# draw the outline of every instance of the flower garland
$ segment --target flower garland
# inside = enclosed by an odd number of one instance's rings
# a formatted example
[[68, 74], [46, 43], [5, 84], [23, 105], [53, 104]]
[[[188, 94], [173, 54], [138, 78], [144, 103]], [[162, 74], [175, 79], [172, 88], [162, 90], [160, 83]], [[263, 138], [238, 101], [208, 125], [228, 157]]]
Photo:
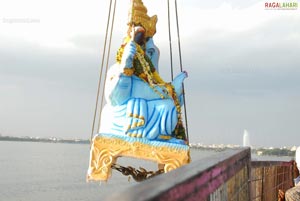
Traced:
[[143, 73], [147, 76], [146, 77], [147, 80], [142, 79], [149, 84], [149, 85], [154, 91], [156, 93], [163, 99], [167, 98], [154, 87], [158, 86], [155, 84], [155, 80], [153, 79], [153, 75], [150, 67], [149, 62], [147, 62], [145, 58], [145, 54], [141, 46], [136, 44], [137, 49], [136, 56], [137, 58], [140, 62], [143, 69]]

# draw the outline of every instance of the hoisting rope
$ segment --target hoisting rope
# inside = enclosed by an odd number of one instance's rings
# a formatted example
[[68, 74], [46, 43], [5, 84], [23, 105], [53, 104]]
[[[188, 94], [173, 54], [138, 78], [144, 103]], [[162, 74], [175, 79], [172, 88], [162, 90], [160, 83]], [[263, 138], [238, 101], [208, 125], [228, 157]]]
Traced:
[[[174, 79], [173, 70], [173, 62], [172, 41], [170, 23], [171, 22], [170, 15], [170, 5], [169, 0], [167, 0], [168, 16], [168, 22], [169, 40], [170, 58], [171, 72], [171, 76], [172, 80]], [[176, 21], [177, 31], [178, 49], [179, 58], [180, 64], [180, 69], [181, 73], [183, 71], [182, 62], [182, 58], [180, 41], [179, 26], [178, 13], [177, 0], [175, 0], [175, 7]], [[187, 120], [187, 114], [186, 103], [185, 94], [184, 85], [182, 82], [183, 94], [183, 99], [184, 111], [185, 123], [186, 129], [185, 127], [187, 141], [189, 145], [188, 125]]]
[[[111, 46], [112, 36], [114, 25], [115, 16], [116, 4], [117, 0], [115, 0], [114, 3], [113, 12], [112, 23], [111, 27], [110, 34], [108, 53], [106, 61], [106, 65], [105, 72], [104, 80], [103, 91], [104, 91], [107, 75], [106, 76], [109, 62], [110, 52]], [[99, 103], [101, 103], [100, 107], [99, 120], [97, 131], [99, 131], [100, 127], [100, 124], [102, 111], [104, 100], [104, 92], [101, 98], [101, 102]]]
[[[178, 13], [177, 0], [175, 0], [175, 9], [176, 17], [177, 31], [178, 47], [179, 55], [180, 65], [180, 69], [181, 73], [183, 71], [182, 58], [181, 49], [179, 27]], [[183, 98], [184, 112], [185, 120], [186, 130], [186, 134], [188, 145], [189, 143], [189, 137], [187, 115], [186, 101], [185, 96], [185, 92], [184, 83], [182, 83], [183, 93]]]
[[172, 45], [171, 29], [170, 20], [170, 7], [169, 0], [167, 0], [167, 4], [168, 16], [168, 24], [169, 40], [169, 45], [170, 57], [170, 61], [171, 77], [172, 82], [174, 78], [173, 67], [173, 60]]
[[[112, 0], [110, 0], [109, 9], [107, 20], [107, 24], [105, 37], [103, 51], [102, 56], [102, 60], [100, 68], [98, 84], [96, 99], [94, 115], [92, 126], [92, 129], [90, 139], [90, 146], [92, 143], [92, 141], [94, 133], [95, 127], [95, 123], [97, 115], [99, 101], [99, 97], [101, 89], [101, 85], [103, 76], [102, 74], [103, 72], [103, 68], [105, 59], [108, 34], [108, 32], [110, 24], [111, 14]], [[101, 106], [102, 108], [103, 97], [101, 100]], [[110, 34], [110, 40], [112, 35], [112, 30]], [[114, 6], [114, 10], [115, 10], [116, 2], [115, 2]], [[110, 47], [107, 54], [109, 55]], [[100, 111], [100, 115], [99, 119], [101, 116], [101, 108]], [[102, 87], [102, 92], [104, 88], [105, 87]], [[110, 46], [110, 44], [108, 45]]]

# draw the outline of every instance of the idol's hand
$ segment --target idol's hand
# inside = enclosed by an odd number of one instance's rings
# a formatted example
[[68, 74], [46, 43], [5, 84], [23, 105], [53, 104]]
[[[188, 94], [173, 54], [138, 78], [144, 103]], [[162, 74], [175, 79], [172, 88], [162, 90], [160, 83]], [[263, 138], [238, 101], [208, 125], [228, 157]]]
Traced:
[[188, 72], [184, 70], [183, 73], [184, 73], [186, 78], [188, 77]]
[[133, 66], [133, 60], [136, 53], [136, 46], [134, 42], [132, 41], [131, 41], [127, 43], [124, 49], [123, 55], [122, 56], [121, 65], [125, 68], [132, 68]]

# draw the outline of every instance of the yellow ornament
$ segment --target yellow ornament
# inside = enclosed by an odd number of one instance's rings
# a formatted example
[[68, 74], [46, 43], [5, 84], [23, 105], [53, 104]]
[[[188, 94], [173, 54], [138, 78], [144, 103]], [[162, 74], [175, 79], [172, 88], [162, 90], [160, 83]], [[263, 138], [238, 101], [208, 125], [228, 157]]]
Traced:
[[156, 15], [149, 17], [147, 14], [147, 9], [144, 5], [142, 1], [143, 0], [132, 0], [132, 7], [129, 11], [128, 16], [128, 25], [133, 26], [131, 25], [135, 25], [135, 26], [139, 25], [143, 26], [146, 31], [145, 33], [145, 37], [153, 37], [156, 32], [156, 26], [157, 20], [158, 20]]

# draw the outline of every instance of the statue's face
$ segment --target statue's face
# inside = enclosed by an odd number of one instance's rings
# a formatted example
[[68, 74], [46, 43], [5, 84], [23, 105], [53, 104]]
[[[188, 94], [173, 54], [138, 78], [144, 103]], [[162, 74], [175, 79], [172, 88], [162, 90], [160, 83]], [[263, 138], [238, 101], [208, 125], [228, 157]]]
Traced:
[[160, 53], [158, 48], [154, 43], [153, 39], [151, 38], [147, 41], [146, 46], [146, 53], [147, 55], [151, 60], [153, 64], [157, 71], [158, 71], [158, 65]]

